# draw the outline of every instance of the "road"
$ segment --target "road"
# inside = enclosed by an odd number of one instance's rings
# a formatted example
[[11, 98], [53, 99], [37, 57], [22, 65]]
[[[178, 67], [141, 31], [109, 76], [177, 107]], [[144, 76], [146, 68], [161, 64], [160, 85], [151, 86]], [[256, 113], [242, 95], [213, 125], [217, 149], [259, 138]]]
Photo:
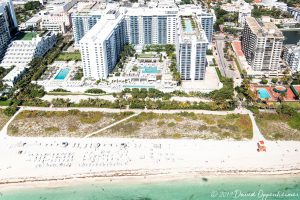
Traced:
[[227, 76], [225, 68], [226, 69], [227, 67], [227, 63], [224, 57], [224, 51], [223, 53], [224, 45], [224, 41], [220, 40], [216, 40], [215, 42], [216, 46], [215, 45], [216, 49], [219, 63], [219, 68], [223, 76]]

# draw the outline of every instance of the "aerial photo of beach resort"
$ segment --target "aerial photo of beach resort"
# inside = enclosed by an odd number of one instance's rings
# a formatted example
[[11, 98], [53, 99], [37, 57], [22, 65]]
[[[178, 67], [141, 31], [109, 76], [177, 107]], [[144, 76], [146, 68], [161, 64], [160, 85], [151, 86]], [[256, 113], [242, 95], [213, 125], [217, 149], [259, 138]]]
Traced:
[[236, 200], [300, 200], [300, 0], [0, 0], [0, 200]]

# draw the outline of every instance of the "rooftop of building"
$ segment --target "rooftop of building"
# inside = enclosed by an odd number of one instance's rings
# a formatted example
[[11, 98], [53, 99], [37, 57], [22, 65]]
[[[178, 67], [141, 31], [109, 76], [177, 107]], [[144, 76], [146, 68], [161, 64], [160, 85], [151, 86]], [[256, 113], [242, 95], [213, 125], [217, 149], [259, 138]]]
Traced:
[[37, 14], [38, 15], [35, 15], [26, 21], [26, 23], [37, 23], [38, 22], [43, 18]]
[[158, 8], [156, 7], [127, 7], [126, 9], [128, 14], [132, 16], [134, 15], [141, 16], [145, 16], [162, 15], [176, 15], [178, 11], [178, 8], [174, 7], [167, 7], [169, 8], [163, 7], [164, 8], [160, 7]]
[[239, 57], [244, 57], [245, 56], [242, 50], [241, 41], [235, 40], [236, 41], [232, 41], [232, 45], [234, 50]]
[[292, 52], [298, 56], [300, 56], [300, 40], [297, 45], [293, 44], [291, 44], [285, 45], [285, 48], [287, 48], [289, 52]]
[[101, 11], [100, 5], [96, 2], [78, 2], [71, 10], [74, 14], [79, 15], [86, 15], [92, 12], [99, 11]]
[[27, 68], [24, 66], [16, 66], [2, 79], [5, 81], [13, 81], [16, 76], [20, 76], [18, 75], [20, 74]]
[[207, 39], [203, 30], [199, 26], [196, 19], [194, 17], [190, 16], [181, 16], [179, 31], [180, 31], [180, 37], [181, 41], [190, 41], [192, 38], [196, 38], [198, 42], [199, 41], [207, 41]]
[[257, 21], [255, 18], [251, 17], [246, 17], [246, 21], [248, 25], [254, 34], [255, 34], [259, 37], [271, 37], [284, 38], [283, 34], [282, 33], [278, 28], [273, 22], [265, 22]]
[[289, 9], [291, 9], [295, 11], [300, 12], [300, 7], [289, 7]]

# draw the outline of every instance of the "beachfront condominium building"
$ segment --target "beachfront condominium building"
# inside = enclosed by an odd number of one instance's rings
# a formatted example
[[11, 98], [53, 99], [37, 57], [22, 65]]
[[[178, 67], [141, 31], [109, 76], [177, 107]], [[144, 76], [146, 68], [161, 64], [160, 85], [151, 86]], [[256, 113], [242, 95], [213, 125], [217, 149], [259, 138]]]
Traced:
[[[17, 39], [18, 37], [13, 41], [9, 44], [6, 52], [1, 63], [0, 64], [1, 67], [8, 68], [12, 67], [13, 65], [18, 66], [23, 66], [27, 67], [27, 66], [33, 58], [37, 57], [41, 57], [49, 50], [53, 47], [56, 42], [57, 38], [55, 33], [49, 32], [48, 32], [41, 36], [37, 35], [32, 37], [30, 40], [28, 35], [27, 37], [23, 37], [19, 36], [20, 39]], [[31, 34], [33, 33], [29, 33], [27, 34]]]
[[74, 40], [75, 45], [79, 45], [79, 42], [88, 31], [101, 19], [101, 16], [102, 12], [100, 11], [94, 11], [90, 12], [88, 9], [88, 11], [84, 11], [73, 13], [71, 17], [72, 19], [73, 32]]
[[203, 9], [199, 6], [194, 5], [192, 4], [189, 5], [180, 5], [179, 8], [178, 16], [191, 15], [192, 15], [195, 17], [196, 21], [199, 25], [200, 28], [203, 29], [210, 44], [212, 41], [213, 28], [214, 20], [214, 14]]
[[201, 13], [201, 14], [196, 17], [199, 19], [201, 26], [201, 27], [205, 32], [208, 42], [210, 43], [212, 42], [213, 28], [213, 15], [212, 13], [202, 12]]
[[1, 61], [11, 38], [13, 34], [16, 30], [18, 25], [16, 19], [13, 5], [11, 1], [2, 1], [0, 0], [0, 63]]
[[300, 71], [300, 43], [299, 41], [298, 45], [288, 45], [284, 47], [283, 52], [283, 59], [286, 63], [291, 69], [293, 72]]
[[108, 75], [112, 72], [126, 43], [126, 23], [123, 15], [117, 10], [109, 10], [103, 17], [101, 21], [88, 32], [80, 41], [80, 48], [82, 59], [83, 72], [85, 77], [97, 79], [106, 79]]
[[[196, 11], [198, 20], [210, 43], [212, 39], [213, 27], [213, 14], [203, 11], [200, 7], [194, 6], [180, 6], [180, 8], [171, 6], [167, 7], [134, 7], [126, 8], [127, 11], [124, 14], [127, 26], [127, 34], [128, 42], [132, 44], [175, 44], [177, 31], [177, 17], [179, 11], [191, 14]], [[84, 10], [73, 14], [72, 17], [73, 30], [75, 45], [78, 44], [81, 38], [100, 20], [104, 12], [100, 10], [96, 10], [92, 11], [85, 9]], [[112, 9], [114, 5], [110, 5], [108, 9]], [[123, 11], [125, 8], [121, 8]]]
[[238, 22], [240, 27], [244, 27], [245, 23], [246, 16], [247, 17], [251, 17], [251, 12], [253, 7], [248, 3], [243, 3], [243, 6], [242, 4], [238, 11], [239, 12], [238, 17]]
[[[182, 6], [180, 8], [176, 7], [131, 7], [129, 8], [123, 7], [112, 9], [102, 15], [101, 19], [83, 38], [79, 41], [82, 56], [84, 72], [85, 77], [98, 79], [101, 78], [106, 78], [115, 66], [119, 54], [110, 58], [106, 56], [110, 56], [105, 51], [110, 51], [110, 48], [104, 48], [102, 43], [106, 42], [109, 35], [114, 35], [115, 40], [120, 40], [125, 43], [136, 45], [161, 44], [175, 44], [177, 48], [190, 48], [190, 50], [186, 49], [186, 54], [189, 50], [192, 56], [184, 56], [183, 51], [179, 51], [182, 53], [180, 70], [185, 74], [181, 79], [188, 80], [200, 80], [204, 79], [205, 68], [206, 60], [205, 56], [207, 47], [212, 37], [213, 16], [202, 11], [201, 7], [195, 6], [188, 7]], [[186, 16], [193, 16], [191, 22], [193, 26], [191, 31], [187, 33], [183, 31], [179, 32], [178, 25], [178, 21], [183, 14]], [[119, 16], [114, 19], [107, 19], [111, 12], [116, 12]], [[122, 26], [122, 35], [117, 34], [112, 34], [118, 29], [120, 23]], [[119, 47], [114, 53], [119, 52]], [[192, 62], [189, 66], [186, 62]], [[100, 60], [99, 54], [103, 55]], [[181, 38], [179, 42], [179, 37]], [[186, 60], [191, 59], [190, 61]]]
[[137, 7], [132, 7], [127, 10], [125, 14], [126, 18], [128, 39], [129, 43], [134, 44], [174, 44], [176, 40], [176, 30], [177, 14], [178, 10], [175, 8], [159, 8]]
[[289, 13], [293, 15], [294, 19], [298, 21], [299, 23], [300, 21], [300, 8], [292, 7], [288, 7], [288, 9], [287, 9]]
[[9, 28], [11, 32], [15, 30], [18, 26], [16, 16], [13, 5], [12, 0], [0, 0], [0, 13], [2, 13], [3, 14], [5, 18]]
[[207, 47], [209, 43], [206, 36], [204, 30], [200, 28], [197, 22], [196, 17], [190, 16], [180, 16], [179, 25], [179, 34], [178, 41], [176, 45], [177, 53], [177, 68], [181, 75], [181, 80], [204, 80], [205, 75], [206, 63], [206, 53]]
[[94, 1], [96, 2], [79, 2], [77, 8], [77, 10], [72, 13], [71, 17], [72, 21], [74, 42], [75, 46], [79, 47], [79, 42], [88, 31], [92, 29], [95, 24], [100, 21], [102, 15], [104, 15], [107, 11], [108, 10], [114, 9], [119, 5], [116, 3], [107, 3], [105, 7], [98, 1], [99, 2]]
[[242, 35], [242, 49], [244, 53], [248, 63], [252, 68], [252, 70], [257, 71], [279, 71], [279, 64], [282, 48], [284, 37], [282, 33], [273, 23], [269, 22], [258, 22], [255, 18], [251, 17], [246, 17], [245, 24]]
[[10, 34], [9, 29], [6, 22], [3, 14], [1, 12], [0, 15], [0, 63], [3, 57], [10, 40]]

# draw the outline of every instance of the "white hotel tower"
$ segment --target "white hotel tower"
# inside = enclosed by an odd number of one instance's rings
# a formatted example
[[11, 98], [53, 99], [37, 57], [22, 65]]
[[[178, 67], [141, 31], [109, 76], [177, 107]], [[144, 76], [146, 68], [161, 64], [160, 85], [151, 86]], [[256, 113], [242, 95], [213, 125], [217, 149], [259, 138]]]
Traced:
[[124, 48], [124, 46], [126, 43], [126, 29], [124, 17], [118, 10], [110, 10], [102, 17], [101, 21], [88, 32], [80, 41], [80, 49], [82, 58], [83, 70], [85, 77], [91, 77], [95, 79], [105, 79], [112, 71], [117, 63], [120, 54]]
[[[203, 11], [200, 7], [193, 5], [194, 6], [166, 7], [130, 7], [132, 8], [123, 7], [112, 9], [107, 11], [102, 15], [100, 20], [85, 35], [79, 42], [82, 57], [84, 77], [98, 79], [106, 79], [108, 75], [112, 72], [123, 49], [125, 44], [143, 45], [152, 44], [175, 44], [179, 63], [177, 67], [181, 74], [183, 80], [204, 80], [206, 61], [206, 52], [207, 46], [211, 40], [213, 27], [213, 15]], [[188, 30], [182, 29], [180, 22], [182, 15], [187, 16], [192, 16], [193, 25], [187, 24]]]
[[182, 80], [204, 80], [205, 75], [206, 61], [206, 52], [208, 44], [209, 44], [206, 36], [204, 30], [199, 28], [199, 24], [197, 22], [196, 18], [192, 16], [180, 16], [179, 25], [179, 34], [178, 42], [176, 46], [177, 51], [176, 56], [177, 54], [177, 61], [178, 71], [180, 72]]

